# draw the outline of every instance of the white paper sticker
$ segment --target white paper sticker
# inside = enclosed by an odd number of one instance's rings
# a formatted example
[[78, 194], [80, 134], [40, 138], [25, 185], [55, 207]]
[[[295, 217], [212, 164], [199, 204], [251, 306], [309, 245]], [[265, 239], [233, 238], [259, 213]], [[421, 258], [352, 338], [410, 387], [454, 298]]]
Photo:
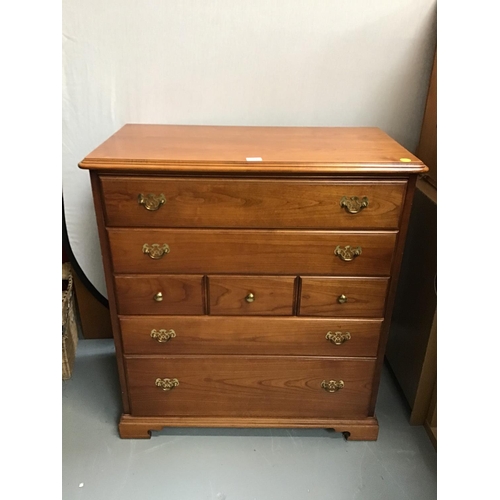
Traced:
[[247, 156], [246, 161], [252, 162], [250, 161], [256, 161], [254, 162], [261, 161], [262, 161], [262, 158], [260, 157], [248, 157]]

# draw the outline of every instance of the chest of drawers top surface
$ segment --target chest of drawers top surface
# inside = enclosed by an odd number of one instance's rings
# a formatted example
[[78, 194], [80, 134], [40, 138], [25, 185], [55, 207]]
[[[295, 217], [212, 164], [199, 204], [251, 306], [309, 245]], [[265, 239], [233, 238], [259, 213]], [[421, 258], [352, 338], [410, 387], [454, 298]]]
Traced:
[[91, 153], [80, 164], [80, 168], [113, 170], [156, 171], [187, 171], [234, 172], [262, 174], [271, 173], [340, 173], [381, 172], [398, 174], [420, 173], [428, 170], [420, 160], [378, 128], [312, 127], [244, 127], [210, 126], [148, 125], [127, 124]]
[[416, 175], [428, 169], [421, 161], [377, 128], [230, 127], [212, 126], [126, 125], [81, 161], [79, 167], [90, 170], [111, 312], [124, 411], [119, 427], [121, 437], [149, 437], [149, 430], [170, 426], [330, 427], [350, 433], [351, 439], [377, 439], [378, 425], [374, 412], [378, 384]]

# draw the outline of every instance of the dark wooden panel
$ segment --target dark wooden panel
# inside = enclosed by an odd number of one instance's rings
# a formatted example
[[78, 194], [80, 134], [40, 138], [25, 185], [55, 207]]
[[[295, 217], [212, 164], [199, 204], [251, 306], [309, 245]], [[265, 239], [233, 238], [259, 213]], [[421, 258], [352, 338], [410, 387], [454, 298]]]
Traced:
[[[152, 229], [108, 229], [114, 269], [115, 273], [172, 273], [223, 274], [227, 273], [242, 274], [286, 274], [290, 275], [307, 274], [378, 276], [389, 275], [397, 232], [350, 232], [302, 231], [212, 230]], [[362, 248], [362, 254], [350, 262], [345, 262], [333, 254], [337, 246], [343, 248], [348, 245]], [[141, 250], [144, 244], [169, 244], [170, 252], [157, 260], [152, 259]]]
[[418, 181], [415, 193], [413, 207], [410, 219], [405, 253], [401, 265], [401, 272], [392, 317], [391, 328], [386, 351], [386, 357], [412, 410], [410, 421], [417, 425], [422, 425], [425, 420], [436, 377], [436, 321], [437, 295], [436, 291], [437, 255], [437, 190], [422, 181]]
[[417, 154], [421, 160], [425, 163], [429, 170], [425, 176], [426, 180], [431, 183], [434, 187], [437, 187], [437, 52], [434, 59], [428, 92], [426, 106], [423, 120], [419, 144], [417, 150]]
[[[288, 318], [189, 316], [121, 316], [120, 321], [124, 350], [128, 354], [246, 354], [344, 356], [363, 356], [368, 357], [376, 355], [381, 324], [381, 320], [364, 320], [333, 318]], [[153, 329], [174, 330], [176, 336], [168, 341], [160, 343], [150, 336]], [[349, 333], [350, 339], [338, 346], [325, 338], [328, 332]]]
[[[212, 416], [321, 417], [340, 418], [348, 416], [352, 418], [367, 416], [374, 365], [374, 360], [292, 357], [268, 357], [223, 356], [205, 357], [197, 356], [179, 357], [126, 357], [127, 376], [133, 416]], [[179, 386], [169, 391], [165, 391], [155, 386], [156, 378], [177, 378]], [[329, 393], [320, 387], [323, 380], [343, 380], [344, 388], [334, 393]]]
[[109, 308], [96, 299], [83, 282], [79, 278], [77, 273], [73, 273], [73, 278], [77, 301], [78, 311], [82, 329], [82, 336], [87, 339], [108, 338], [113, 338], [111, 320], [111, 316]]

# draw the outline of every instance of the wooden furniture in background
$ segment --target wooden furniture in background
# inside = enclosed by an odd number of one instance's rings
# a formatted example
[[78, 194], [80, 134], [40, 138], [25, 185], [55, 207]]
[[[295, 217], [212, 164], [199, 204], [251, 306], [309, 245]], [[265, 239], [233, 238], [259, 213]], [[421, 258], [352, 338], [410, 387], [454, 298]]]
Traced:
[[122, 438], [150, 437], [150, 431], [170, 426], [258, 427], [327, 427], [346, 434], [350, 439], [375, 440], [378, 434], [375, 405], [393, 303], [417, 174], [427, 171], [424, 164], [383, 132], [373, 128], [296, 128], [126, 125], [79, 164], [90, 171], [103, 257], [122, 393], [123, 414], [118, 426]]
[[74, 273], [74, 282], [82, 334], [83, 338], [87, 339], [112, 338], [111, 318], [109, 308], [104, 305], [92, 294], [84, 283], [80, 279], [77, 273]]
[[429, 89], [420, 142], [417, 153], [429, 167], [429, 172], [421, 177], [417, 182], [413, 207], [409, 225], [406, 248], [402, 266], [386, 356], [411, 408], [410, 423], [425, 426], [433, 444], [437, 446], [437, 237], [437, 159], [436, 155], [437, 93], [437, 68], [435, 59]]
[[417, 154], [428, 167], [429, 171], [423, 176], [434, 188], [437, 188], [437, 53], [434, 60], [429, 87], [419, 145], [417, 150]]
[[435, 291], [437, 284], [437, 258], [436, 254], [437, 236], [437, 205], [435, 195], [435, 189], [423, 180], [418, 180], [409, 226], [406, 247], [402, 265], [391, 324], [391, 330], [386, 355], [392, 369], [412, 410], [409, 422], [415, 425], [423, 425], [427, 416], [436, 378], [436, 316], [437, 296]]

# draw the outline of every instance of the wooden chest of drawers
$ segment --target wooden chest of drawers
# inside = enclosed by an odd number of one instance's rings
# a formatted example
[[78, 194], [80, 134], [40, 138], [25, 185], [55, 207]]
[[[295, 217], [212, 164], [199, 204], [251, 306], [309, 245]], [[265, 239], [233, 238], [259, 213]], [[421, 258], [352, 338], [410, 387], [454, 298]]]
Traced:
[[374, 407], [416, 176], [427, 169], [424, 164], [377, 128], [301, 128], [126, 125], [81, 162], [80, 167], [90, 169], [115, 340], [124, 411], [119, 424], [120, 436], [129, 438], [150, 437], [150, 431], [172, 426], [265, 427], [327, 427], [343, 433], [351, 439], [375, 440], [379, 432]]

